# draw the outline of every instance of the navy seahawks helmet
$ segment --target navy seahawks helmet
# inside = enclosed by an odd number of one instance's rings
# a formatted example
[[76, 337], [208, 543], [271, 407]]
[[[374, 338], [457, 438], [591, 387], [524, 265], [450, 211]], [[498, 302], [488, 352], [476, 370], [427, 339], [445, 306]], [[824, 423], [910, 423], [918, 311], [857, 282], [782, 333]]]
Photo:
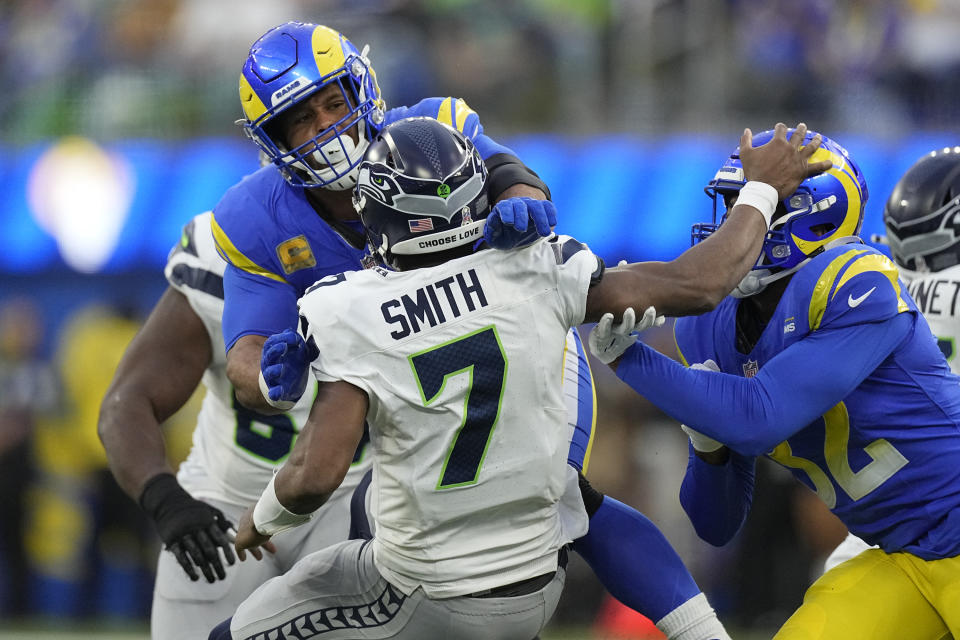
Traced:
[[887, 240], [893, 259], [903, 268], [915, 271], [937, 271], [960, 263], [960, 146], [931, 152], [918, 160], [898, 181], [886, 203], [883, 215], [887, 233]]
[[[366, 49], [362, 52], [341, 34], [325, 26], [295, 22], [288, 22], [270, 30], [252, 45], [240, 75], [239, 92], [245, 118], [237, 122], [291, 184], [304, 187], [322, 187], [338, 190], [353, 188], [357, 168], [370, 141], [383, 125], [385, 107]], [[279, 130], [278, 117], [290, 108], [330, 85], [338, 86], [349, 108], [346, 116], [297, 147], [289, 150]], [[359, 140], [355, 143], [349, 132], [356, 127]]]
[[[821, 145], [810, 158], [811, 162], [832, 160], [832, 168], [822, 173], [805, 179], [793, 194], [779, 203], [763, 245], [762, 252], [754, 268], [753, 278], [764, 278], [758, 287], [739, 291], [741, 295], [752, 295], [761, 291], [767, 283], [793, 272], [808, 260], [836, 242], [848, 241], [858, 235], [862, 226], [864, 206], [868, 197], [867, 185], [860, 169], [847, 150], [823, 135]], [[738, 148], [727, 159], [704, 190], [713, 200], [713, 222], [694, 224], [692, 231], [693, 244], [713, 233], [726, 217], [729, 204], [746, 182]], [[761, 146], [772, 139], [774, 133], [771, 129], [753, 136], [753, 146]], [[803, 140], [807, 144], [817, 133], [809, 131]], [[717, 222], [718, 212], [722, 210], [720, 222]], [[794, 132], [791, 128], [787, 134], [788, 138]]]
[[370, 145], [360, 168], [354, 195], [354, 205], [366, 229], [371, 253], [391, 268], [398, 268], [397, 257], [428, 254], [476, 243], [483, 238], [483, 226], [491, 208], [486, 188], [487, 174], [486, 165], [471, 140], [453, 128], [432, 118], [419, 117], [400, 120], [385, 127]]

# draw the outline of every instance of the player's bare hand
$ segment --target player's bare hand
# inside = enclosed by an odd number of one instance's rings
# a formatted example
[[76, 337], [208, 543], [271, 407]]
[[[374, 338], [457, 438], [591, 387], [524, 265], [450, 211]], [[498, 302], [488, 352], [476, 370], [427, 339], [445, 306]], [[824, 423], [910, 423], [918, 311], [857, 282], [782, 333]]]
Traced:
[[746, 180], [763, 182], [772, 186], [777, 190], [780, 199], [786, 198], [794, 193], [802, 181], [811, 176], [827, 170], [833, 165], [829, 159], [810, 163], [811, 158], [822, 142], [822, 137], [818, 133], [804, 146], [804, 139], [807, 133], [807, 126], [803, 123], [798, 124], [788, 139], [787, 135], [788, 129], [784, 123], [776, 123], [772, 140], [759, 147], [752, 147], [752, 132], [748, 127], [741, 136], [739, 153]]
[[239, 523], [234, 543], [239, 559], [242, 561], [246, 559], [246, 552], [248, 549], [255, 559], [260, 560], [264, 557], [261, 548], [273, 553], [276, 553], [276, 547], [270, 540], [270, 536], [262, 534], [255, 529], [253, 522], [253, 509], [252, 507], [244, 513]]

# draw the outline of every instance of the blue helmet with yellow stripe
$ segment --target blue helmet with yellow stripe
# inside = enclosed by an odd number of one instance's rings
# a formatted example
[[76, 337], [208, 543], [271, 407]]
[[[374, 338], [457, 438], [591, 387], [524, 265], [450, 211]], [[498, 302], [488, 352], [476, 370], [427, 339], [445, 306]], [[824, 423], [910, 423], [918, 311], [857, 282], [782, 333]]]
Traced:
[[[239, 122], [249, 136], [291, 184], [304, 187], [322, 187], [339, 190], [352, 188], [356, 180], [357, 168], [370, 141], [382, 127], [385, 105], [365, 50], [361, 52], [341, 34], [325, 26], [298, 22], [289, 22], [270, 30], [252, 45], [240, 75], [239, 90], [244, 117]], [[294, 148], [290, 148], [279, 125], [279, 115], [330, 85], [338, 87], [347, 105], [346, 114], [335, 123]]]
[[[821, 144], [810, 159], [811, 162], [830, 159], [834, 165], [827, 171], [804, 180], [793, 194], [779, 203], [763, 245], [762, 253], [754, 269], [774, 272], [793, 271], [808, 259], [822, 252], [832, 243], [858, 235], [862, 225], [864, 206], [869, 195], [863, 174], [846, 149], [823, 135]], [[696, 242], [715, 232], [745, 181], [738, 148], [727, 159], [704, 190], [714, 201], [713, 223], [700, 223], [693, 226], [693, 241]], [[773, 139], [773, 130], [756, 134], [753, 139], [754, 146], [760, 146]], [[803, 141], [807, 143], [817, 134], [810, 130]], [[718, 210], [723, 211], [720, 223], [716, 223]]]

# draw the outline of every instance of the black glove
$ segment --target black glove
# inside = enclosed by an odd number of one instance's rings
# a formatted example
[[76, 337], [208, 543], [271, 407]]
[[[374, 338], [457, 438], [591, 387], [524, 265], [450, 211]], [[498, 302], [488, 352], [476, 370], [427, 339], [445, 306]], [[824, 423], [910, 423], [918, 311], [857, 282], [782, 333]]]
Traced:
[[234, 526], [218, 509], [189, 495], [179, 484], [173, 474], [163, 473], [155, 476], [147, 482], [139, 500], [141, 506], [153, 521], [167, 549], [173, 553], [181, 566], [192, 581], [198, 581], [198, 567], [208, 582], [213, 583], [217, 578], [223, 579], [227, 576], [217, 548], [221, 549], [228, 564], [232, 566], [236, 562], [232, 542], [226, 533]]

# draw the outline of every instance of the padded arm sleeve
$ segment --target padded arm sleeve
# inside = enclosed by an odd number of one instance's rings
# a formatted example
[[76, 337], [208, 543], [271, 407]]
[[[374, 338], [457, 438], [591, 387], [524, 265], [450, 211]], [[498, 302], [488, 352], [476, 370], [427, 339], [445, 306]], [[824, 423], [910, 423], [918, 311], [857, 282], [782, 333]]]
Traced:
[[[911, 313], [901, 313], [885, 321], [817, 331], [787, 348], [764, 365], [754, 378], [745, 378], [724, 373], [688, 369], [639, 342], [625, 352], [617, 369], [618, 377], [675, 419], [725, 444], [735, 451], [750, 456], [765, 454], [842, 400], [854, 389], [884, 360], [912, 329], [915, 322]], [[828, 364], [830, 375], [823, 375]]]
[[499, 196], [509, 187], [516, 184], [525, 184], [539, 189], [546, 194], [547, 200], [551, 198], [549, 189], [544, 181], [533, 171], [524, 164], [515, 156], [509, 153], [497, 153], [485, 159], [489, 174], [488, 183], [488, 193], [492, 201], [496, 201]]
[[295, 328], [298, 317], [297, 300], [296, 292], [292, 286], [246, 272], [228, 263], [224, 276], [224, 306], [222, 322], [225, 347], [228, 352], [237, 340], [246, 335], [256, 335], [269, 336], [289, 328]]

